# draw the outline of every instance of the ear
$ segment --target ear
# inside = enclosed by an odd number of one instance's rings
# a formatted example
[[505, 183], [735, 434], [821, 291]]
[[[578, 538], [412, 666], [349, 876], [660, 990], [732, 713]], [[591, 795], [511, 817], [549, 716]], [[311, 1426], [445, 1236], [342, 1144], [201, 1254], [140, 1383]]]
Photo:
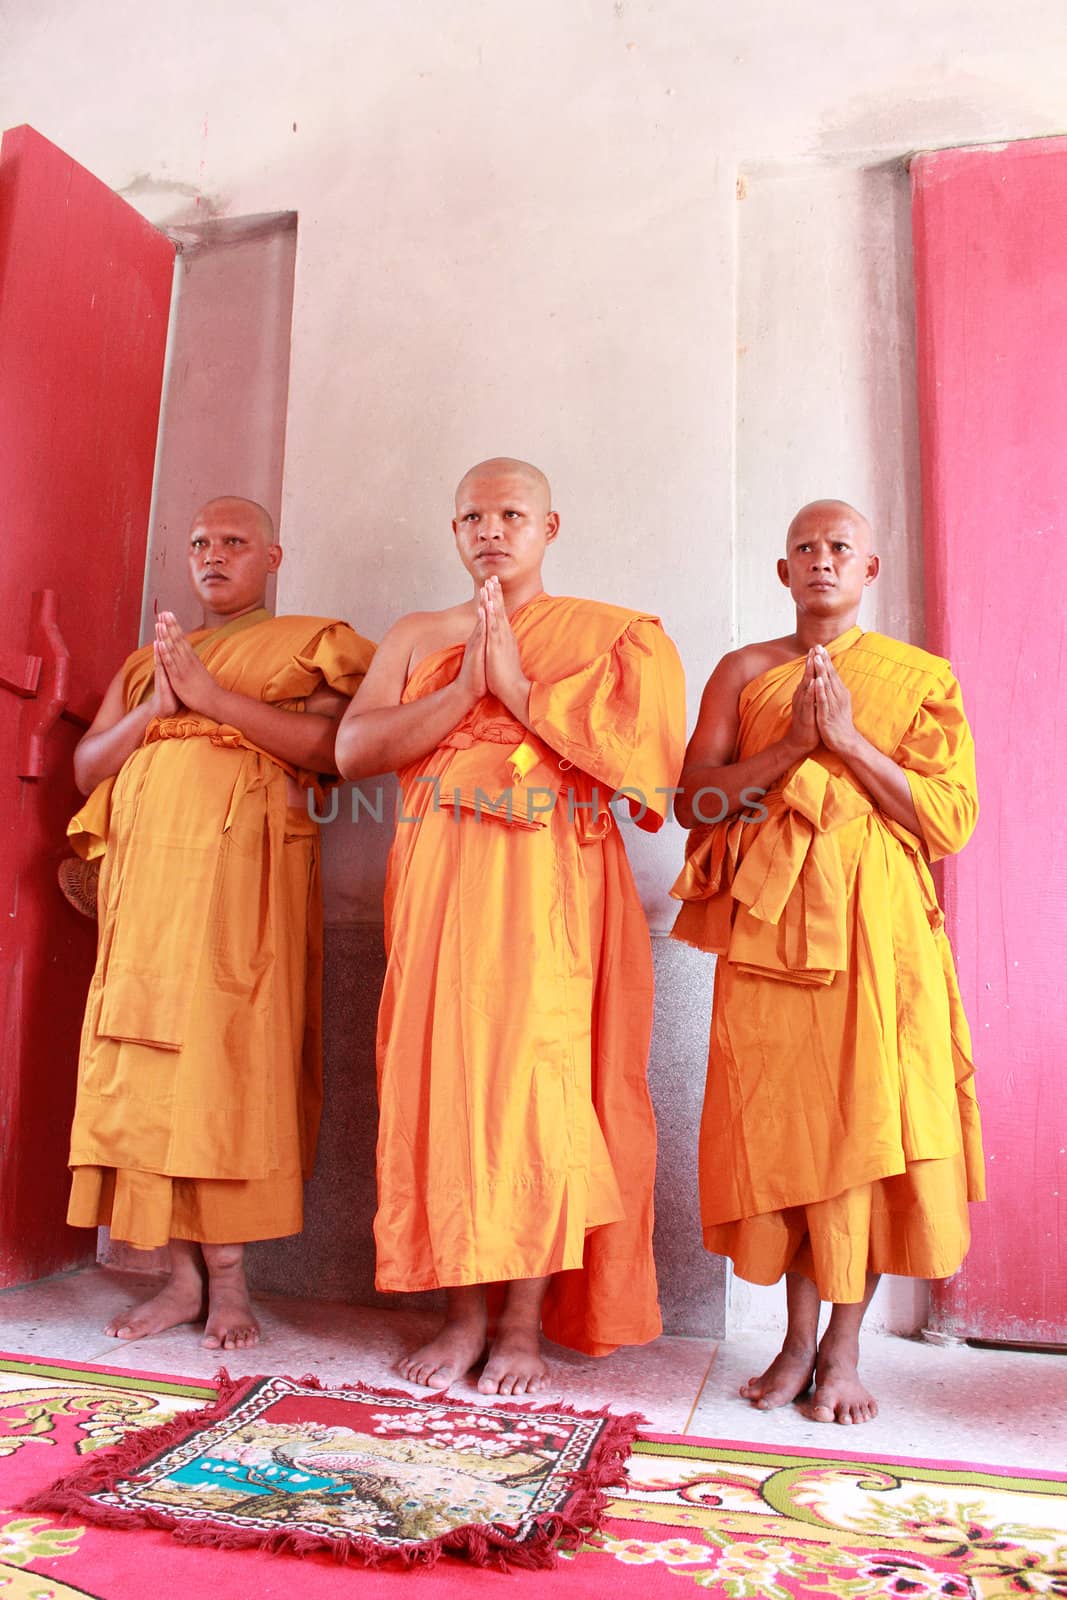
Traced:
[[458, 523], [456, 519], [452, 519], [451, 525], [454, 536], [458, 537]]
[[546, 517], [546, 543], [551, 543], [556, 539], [560, 525], [560, 516], [554, 511], [550, 511]]
[[788, 563], [786, 559], [779, 558], [776, 565], [778, 577], [783, 585], [788, 588], [790, 583]]
[[879, 574], [880, 568], [880, 559], [877, 554], [873, 554], [868, 557], [867, 564], [867, 570], [865, 578], [865, 586], [873, 582]]
[[283, 550], [280, 544], [274, 543], [268, 546], [268, 571], [272, 573], [277, 571], [282, 563], [283, 555]]

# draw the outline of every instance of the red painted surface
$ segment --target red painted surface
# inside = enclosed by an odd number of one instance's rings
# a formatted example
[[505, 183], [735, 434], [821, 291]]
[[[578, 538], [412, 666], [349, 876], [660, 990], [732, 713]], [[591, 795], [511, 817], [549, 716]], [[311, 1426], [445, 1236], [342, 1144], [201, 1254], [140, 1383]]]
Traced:
[[972, 1210], [975, 1243], [963, 1271], [935, 1294], [934, 1323], [948, 1332], [997, 1339], [1067, 1342], [1067, 824], [1067, 656], [1064, 621], [1067, 592], [1067, 139], [1048, 139], [988, 150], [948, 151], [921, 156], [912, 167], [929, 648], [950, 657], [958, 673], [977, 741], [981, 814], [975, 838], [943, 871], [946, 910], [974, 1041], [988, 1160], [989, 1202]]
[[91, 1255], [93, 1236], [66, 1228], [67, 1152], [81, 1014], [95, 947], [95, 927], [67, 906], [56, 885], [56, 865], [66, 852], [65, 825], [78, 803], [70, 760], [80, 729], [70, 712], [91, 713], [119, 660], [137, 641], [174, 250], [169, 241], [101, 183], [29, 127], [6, 132], [0, 152], [0, 606], [4, 634], [0, 660], [0, 1285], [33, 1279]]

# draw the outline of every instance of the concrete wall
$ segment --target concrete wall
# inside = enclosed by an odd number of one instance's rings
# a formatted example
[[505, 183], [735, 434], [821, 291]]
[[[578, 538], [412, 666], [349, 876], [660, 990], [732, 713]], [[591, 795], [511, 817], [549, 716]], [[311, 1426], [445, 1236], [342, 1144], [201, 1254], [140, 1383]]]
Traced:
[[[282, 529], [287, 551], [278, 604], [293, 611], [342, 611], [374, 637], [402, 610], [451, 602], [465, 593], [448, 532], [450, 491], [468, 462], [499, 451], [531, 456], [550, 471], [564, 525], [547, 573], [549, 587], [654, 607], [662, 613], [688, 665], [693, 705], [714, 659], [738, 640], [789, 626], [772, 567], [790, 510], [814, 494], [854, 495], [881, 524], [889, 563], [870, 620], [915, 638], [920, 623], [906, 194], [899, 160], [916, 147], [1028, 136], [1060, 128], [1067, 36], [1056, 0], [906, 0], [881, 12], [835, 0], [729, 5], [717, 0], [437, 0], [400, 8], [384, 0], [274, 0], [154, 9], [126, 0], [66, 0], [64, 6], [8, 11], [0, 75], [2, 121], [31, 121], [163, 226], [292, 210], [299, 214]], [[710, 968], [656, 939], [664, 993], [653, 1056], [670, 1191], [692, 1195], [693, 1121], [703, 1067]], [[336, 991], [331, 1018], [340, 1050], [349, 1003], [365, 1007], [383, 852], [348, 826], [329, 831], [327, 890]], [[674, 829], [636, 842], [633, 857], [654, 931], [664, 931], [682, 839]], [[671, 1294], [683, 1296], [691, 1259], [670, 1256]]]

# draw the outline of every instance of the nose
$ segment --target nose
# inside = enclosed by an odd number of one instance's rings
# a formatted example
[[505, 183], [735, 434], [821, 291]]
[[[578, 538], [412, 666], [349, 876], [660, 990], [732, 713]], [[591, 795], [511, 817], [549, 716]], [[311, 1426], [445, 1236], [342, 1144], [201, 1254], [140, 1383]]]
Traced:
[[500, 519], [487, 519], [482, 522], [481, 534], [484, 541], [502, 539], [504, 526]]
[[831, 557], [831, 553], [828, 546], [813, 548], [812, 552], [811, 561], [813, 569], [828, 569], [832, 566]]

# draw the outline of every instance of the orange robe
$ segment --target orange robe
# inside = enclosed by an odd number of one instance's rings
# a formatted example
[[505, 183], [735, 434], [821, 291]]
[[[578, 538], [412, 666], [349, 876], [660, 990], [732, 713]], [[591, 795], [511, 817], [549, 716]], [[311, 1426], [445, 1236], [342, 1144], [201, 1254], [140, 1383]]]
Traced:
[[[556, 1275], [546, 1300], [543, 1326], [552, 1339], [592, 1353], [653, 1339], [660, 1329], [652, 1246], [655, 1129], [646, 1076], [654, 994], [648, 929], [609, 801], [623, 787], [632, 791], [631, 812], [647, 830], [661, 825], [680, 766], [684, 736], [683, 677], [675, 648], [653, 617], [589, 601], [539, 595], [511, 616], [530, 692], [530, 732], [493, 697], [485, 697], [436, 750], [399, 774], [403, 804], [390, 857], [386, 896], [388, 967], [379, 1020], [379, 1207], [375, 1223], [378, 1289], [405, 1291]], [[459, 644], [420, 661], [403, 690], [406, 704], [456, 678], [464, 649]]]
[[[153, 722], [116, 777], [99, 785], [67, 830], [83, 857], [101, 856], [98, 957], [85, 1011], [70, 1159], [74, 1171], [68, 1222], [79, 1227], [110, 1223], [114, 1236], [146, 1249], [176, 1237], [212, 1243], [242, 1242], [300, 1231], [303, 1181], [313, 1162], [322, 1095], [320, 1037], [322, 936], [318, 830], [305, 807], [288, 804], [289, 777], [309, 787], [316, 778], [265, 754], [236, 729], [184, 710]], [[189, 637], [210, 672], [227, 688], [297, 712], [319, 686], [354, 694], [374, 649], [344, 623], [314, 617], [272, 617], [262, 610]], [[127, 711], [152, 692], [151, 646], [133, 653], [123, 668]]]
[[[855, 725], [869, 741], [902, 765], [922, 830], [922, 840], [880, 812], [840, 758], [822, 747], [791, 770], [766, 796], [764, 821], [738, 816], [691, 834], [687, 864], [672, 893], [684, 902], [673, 936], [718, 954], [706, 1094], [700, 1136], [700, 1189], [705, 1246], [732, 1259], [741, 1277], [768, 1285], [789, 1269], [813, 1277], [824, 1299], [844, 1303], [862, 1300], [866, 1270], [938, 1278], [956, 1271], [970, 1242], [966, 1200], [984, 1196], [981, 1142], [967, 1024], [928, 863], [963, 848], [977, 819], [974, 750], [957, 683], [947, 663], [907, 644], [853, 627], [828, 646], [836, 668], [851, 693]], [[742, 692], [737, 760], [749, 757], [781, 739], [803, 668], [802, 657], [757, 676]]]

